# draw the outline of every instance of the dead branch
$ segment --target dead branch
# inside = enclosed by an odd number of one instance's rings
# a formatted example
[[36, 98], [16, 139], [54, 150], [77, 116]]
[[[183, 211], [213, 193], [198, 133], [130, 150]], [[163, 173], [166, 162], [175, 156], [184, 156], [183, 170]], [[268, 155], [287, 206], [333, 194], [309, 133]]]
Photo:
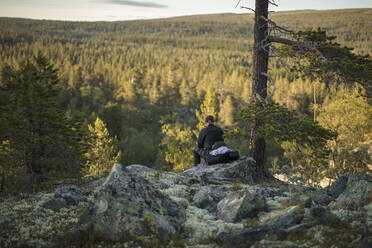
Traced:
[[235, 7], [236, 9], [238, 7], [241, 2], [241, 0], [239, 0]]
[[275, 0], [269, 0], [269, 2], [268, 0], [269, 4], [273, 5], [277, 7], [279, 6], [275, 3]]
[[268, 39], [271, 42], [279, 43], [289, 45], [296, 47], [301, 48], [313, 49], [314, 47], [306, 43], [298, 41], [291, 40], [283, 38], [273, 36], [269, 36]]
[[278, 26], [275, 22], [270, 19], [268, 19], [263, 16], [260, 17], [267, 22], [267, 23], [272, 25], [273, 26], [272, 28], [276, 30], [280, 30], [285, 32], [288, 33], [295, 34], [295, 32], [291, 30], [289, 30], [280, 26]]
[[247, 9], [252, 11], [255, 12], [255, 10], [251, 8], [243, 6], [241, 6], [241, 9]]

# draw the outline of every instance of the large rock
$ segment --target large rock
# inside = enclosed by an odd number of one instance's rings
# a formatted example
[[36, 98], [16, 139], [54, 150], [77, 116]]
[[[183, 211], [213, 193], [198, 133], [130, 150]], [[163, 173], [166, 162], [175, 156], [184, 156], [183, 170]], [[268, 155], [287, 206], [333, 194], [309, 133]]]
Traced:
[[188, 177], [192, 178], [204, 184], [225, 184], [234, 183], [238, 179], [245, 182], [254, 182], [252, 177], [255, 173], [255, 167], [254, 169], [255, 162], [253, 158], [247, 157], [242, 157], [242, 158], [231, 163], [219, 164], [209, 166], [204, 164], [201, 164], [195, 167], [188, 170], [184, 171], [184, 175]]
[[270, 229], [276, 230], [285, 229], [298, 224], [302, 221], [304, 215], [304, 211], [301, 207], [297, 206], [292, 206], [285, 209], [272, 212], [262, 217], [260, 221], [262, 226], [266, 226]]
[[317, 205], [328, 206], [328, 205], [334, 198], [330, 195], [328, 195], [326, 190], [320, 189], [313, 192], [310, 192], [309, 194], [311, 202], [311, 206], [313, 205]]
[[229, 229], [232, 232], [238, 232], [244, 228], [242, 223], [227, 223], [223, 220], [217, 219], [205, 209], [201, 209], [191, 205], [186, 209], [187, 220], [184, 224], [184, 232], [188, 237], [188, 241], [189, 247], [196, 247], [197, 244], [204, 240], [204, 241], [209, 238], [218, 238], [219, 235]]
[[342, 175], [334, 182], [333, 182], [331, 186], [327, 188], [328, 194], [334, 198], [337, 198], [340, 194], [344, 193], [343, 192], [346, 188], [347, 183], [348, 179], [348, 175]]
[[332, 206], [336, 208], [352, 209], [356, 209], [367, 205], [372, 202], [372, 182], [365, 177], [357, 174], [355, 175], [348, 175], [346, 187], [343, 191], [337, 198]]
[[74, 232], [83, 235], [92, 235], [85, 233], [88, 229], [96, 239], [118, 241], [123, 240], [132, 240], [141, 235], [146, 236], [150, 235], [163, 236], [177, 232], [180, 228], [181, 224], [185, 221], [185, 212], [183, 208], [162, 193], [143, 177], [131, 172], [119, 164], [115, 164], [110, 174], [105, 182], [99, 190], [95, 193], [94, 200], [94, 204], [81, 218], [79, 232]]
[[68, 185], [70, 186], [66, 186], [56, 189], [55, 191], [54, 198], [48, 200], [41, 205], [45, 208], [46, 208], [50, 209], [54, 211], [58, 211], [63, 208], [66, 208], [73, 205], [75, 206], [79, 204], [80, 202], [85, 201], [87, 200], [80, 189], [77, 186], [73, 185]]
[[210, 211], [214, 211], [216, 208], [218, 202], [226, 196], [226, 192], [225, 192], [220, 189], [216, 189], [212, 187], [208, 186], [204, 186], [194, 195], [193, 200], [194, 205], [200, 208], [206, 209]]
[[260, 197], [251, 195], [248, 191], [242, 190], [235, 192], [231, 193], [226, 197], [219, 202], [217, 206], [217, 217], [227, 222], [237, 222], [247, 218], [251, 218], [257, 216], [257, 213], [263, 210], [263, 205], [264, 207], [263, 201]]

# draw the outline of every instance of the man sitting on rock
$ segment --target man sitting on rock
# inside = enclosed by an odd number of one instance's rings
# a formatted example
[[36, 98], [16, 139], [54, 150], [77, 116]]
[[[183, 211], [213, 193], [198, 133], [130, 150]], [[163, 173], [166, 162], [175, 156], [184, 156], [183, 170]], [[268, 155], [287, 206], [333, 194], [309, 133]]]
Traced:
[[214, 116], [208, 115], [205, 120], [206, 127], [202, 129], [199, 135], [198, 139], [198, 143], [194, 150], [194, 166], [197, 166], [201, 162], [201, 157], [204, 158], [208, 165], [219, 163], [228, 162], [239, 158], [238, 152], [235, 152], [227, 148], [224, 142], [223, 135], [223, 131], [221, 128], [214, 125]]

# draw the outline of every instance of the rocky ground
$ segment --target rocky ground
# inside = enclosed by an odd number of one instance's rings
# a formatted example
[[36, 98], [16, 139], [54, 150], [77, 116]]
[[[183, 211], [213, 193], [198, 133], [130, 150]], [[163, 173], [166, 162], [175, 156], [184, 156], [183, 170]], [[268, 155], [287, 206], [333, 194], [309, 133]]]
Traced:
[[243, 158], [230, 164], [196, 167], [180, 175], [173, 172], [160, 172], [141, 165], [133, 165], [126, 167], [116, 164], [107, 178], [90, 179], [80, 186], [65, 186], [52, 193], [41, 193], [1, 199], [0, 228], [0, 247], [198, 247], [202, 248], [217, 247], [372, 247], [372, 179], [361, 175], [344, 175], [327, 188], [314, 188], [288, 184], [277, 181], [263, 184], [253, 184], [249, 172], [254, 162], [251, 158]]

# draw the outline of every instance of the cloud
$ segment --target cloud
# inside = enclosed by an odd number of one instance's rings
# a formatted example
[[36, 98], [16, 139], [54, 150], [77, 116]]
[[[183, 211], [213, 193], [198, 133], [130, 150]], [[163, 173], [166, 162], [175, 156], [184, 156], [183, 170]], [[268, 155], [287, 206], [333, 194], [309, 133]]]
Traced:
[[160, 4], [153, 2], [143, 1], [125, 0], [104, 0], [105, 3], [115, 4], [120, 5], [133, 6], [138, 7], [155, 8], [166, 8], [169, 6]]

